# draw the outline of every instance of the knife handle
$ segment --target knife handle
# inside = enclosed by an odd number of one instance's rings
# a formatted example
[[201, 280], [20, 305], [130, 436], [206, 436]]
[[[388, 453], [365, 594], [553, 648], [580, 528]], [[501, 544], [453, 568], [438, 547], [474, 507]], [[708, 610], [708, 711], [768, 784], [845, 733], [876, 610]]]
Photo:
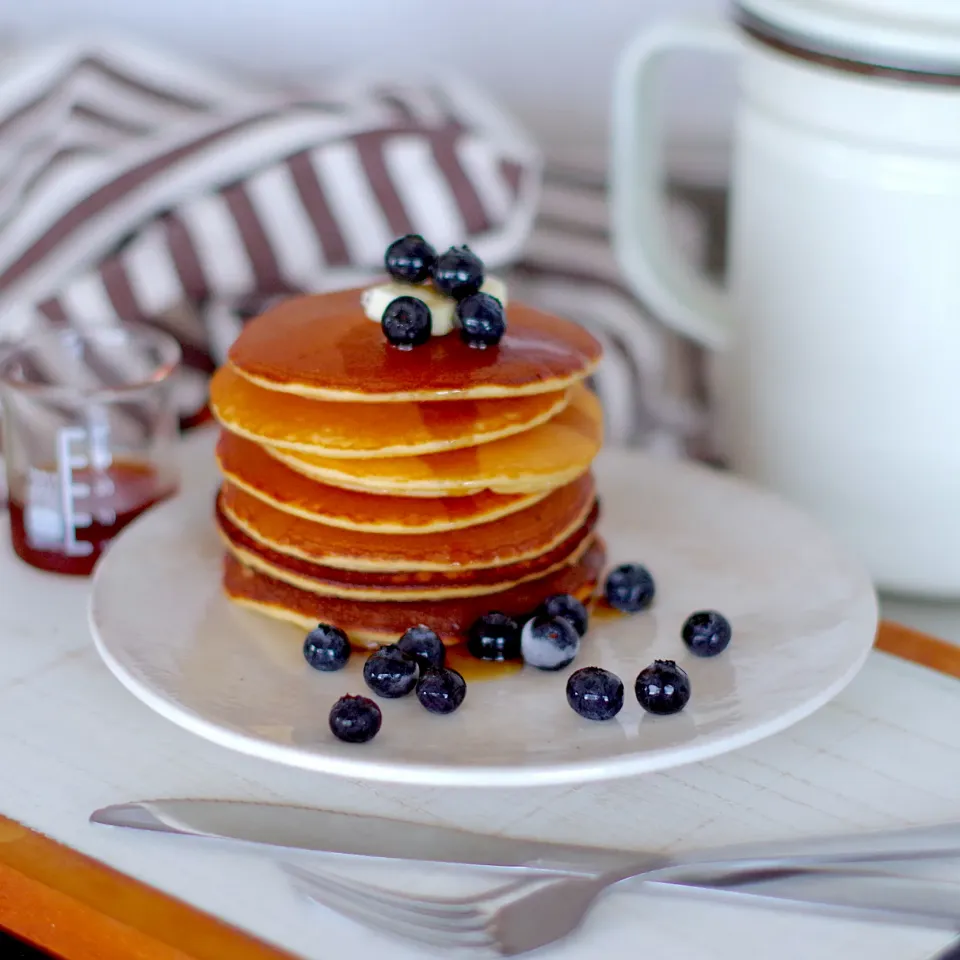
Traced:
[[739, 874], [754, 870], [781, 870], [834, 865], [851, 867], [873, 863], [960, 858], [960, 822], [947, 822], [939, 825], [790, 842], [778, 841], [696, 851], [672, 858], [618, 854], [602, 863], [597, 860], [587, 863], [570, 861], [561, 863], [539, 859], [528, 862], [523, 869], [541, 873], [565, 873], [582, 876], [601, 876], [612, 882], [639, 877], [670, 880], [702, 875]]
[[960, 932], [960, 886], [951, 883], [885, 874], [848, 874], [843, 871], [811, 870], [753, 882], [734, 882], [728, 886], [721, 877], [705, 885], [649, 880], [646, 889], [697, 896], [747, 905], [821, 913], [849, 918]]
[[878, 861], [914, 860], [960, 857], [960, 822], [949, 822], [936, 825], [790, 842], [773, 842], [721, 848], [710, 851], [699, 851], [687, 857], [681, 856], [673, 860], [676, 867], [709, 864], [714, 866], [728, 862], [738, 861], [742, 866], [745, 861], [752, 861], [759, 865], [854, 863], [868, 863]]

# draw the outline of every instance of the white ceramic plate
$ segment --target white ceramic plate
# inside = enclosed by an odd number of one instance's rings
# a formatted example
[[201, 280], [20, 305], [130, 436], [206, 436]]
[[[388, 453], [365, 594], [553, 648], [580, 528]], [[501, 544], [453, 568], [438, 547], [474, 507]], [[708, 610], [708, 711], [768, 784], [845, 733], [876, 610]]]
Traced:
[[[876, 599], [865, 571], [805, 518], [769, 495], [705, 468], [653, 460], [637, 453], [607, 452], [596, 463], [610, 564], [634, 560], [648, 565], [657, 583], [657, 598], [649, 612], [594, 623], [574, 666], [555, 674], [529, 668], [490, 682], [472, 682], [460, 711], [446, 718], [426, 713], [414, 697], [380, 702], [384, 723], [377, 738], [364, 746], [339, 743], [328, 730], [328, 708], [344, 693], [369, 693], [361, 677], [362, 654], [339, 673], [325, 674], [309, 669], [301, 654], [303, 632], [233, 605], [220, 594], [221, 547], [212, 525], [213, 470], [186, 495], [148, 513], [121, 536], [98, 567], [89, 612], [97, 647], [108, 667], [135, 696], [171, 721], [226, 747], [304, 768], [374, 780], [444, 785], [513, 786], [597, 780], [658, 770], [721, 754], [780, 731], [829, 701], [855, 676], [869, 652], [876, 627]], [[566, 703], [565, 684], [570, 671], [592, 663], [617, 672], [626, 686], [625, 706], [616, 719], [602, 724], [579, 718]], [[655, 659], [675, 659], [689, 672], [693, 694], [686, 710], [670, 718], [645, 715], [632, 693], [637, 672]], [[691, 611], [715, 608], [730, 618], [735, 636], [727, 652], [711, 660], [690, 656], [679, 637], [681, 625]]]

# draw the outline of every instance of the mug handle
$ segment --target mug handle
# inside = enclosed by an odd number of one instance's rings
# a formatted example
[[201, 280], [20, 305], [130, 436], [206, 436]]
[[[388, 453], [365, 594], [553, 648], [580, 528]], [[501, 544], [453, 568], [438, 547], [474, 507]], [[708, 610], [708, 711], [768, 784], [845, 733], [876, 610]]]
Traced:
[[662, 153], [655, 100], [659, 70], [667, 54], [684, 50], [705, 51], [717, 54], [739, 54], [743, 47], [738, 33], [724, 21], [680, 20], [663, 23], [638, 36], [627, 48], [619, 61], [614, 84], [612, 127], [611, 172], [612, 237], [614, 249], [622, 272], [635, 293], [669, 326], [711, 348], [721, 348], [728, 339], [730, 311], [725, 291], [682, 259], [667, 235], [661, 185]]

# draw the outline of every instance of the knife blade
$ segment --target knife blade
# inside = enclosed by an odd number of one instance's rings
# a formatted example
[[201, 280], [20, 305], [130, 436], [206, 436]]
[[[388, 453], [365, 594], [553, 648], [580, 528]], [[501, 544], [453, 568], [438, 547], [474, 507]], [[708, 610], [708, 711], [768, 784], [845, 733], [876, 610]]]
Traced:
[[[111, 806], [93, 812], [91, 822], [112, 826], [329, 853], [394, 860], [412, 860], [510, 868], [582, 868], [586, 873], [644, 860], [645, 855], [604, 849], [530, 841], [480, 834], [445, 826], [420, 824], [373, 816], [286, 805], [210, 800], [172, 799], [135, 802]], [[649, 855], [650, 868], [667, 864], [666, 857]]]
[[637, 874], [710, 864], [716, 866], [734, 862], [741, 869], [749, 862], [764, 863], [858, 862], [960, 856], [960, 823], [787, 842], [772, 842], [724, 847], [670, 857], [654, 852], [630, 851], [525, 840], [476, 833], [441, 825], [418, 824], [381, 817], [270, 803], [190, 799], [159, 799], [112, 805], [92, 813], [91, 822], [112, 826], [329, 853], [384, 859], [425, 861], [593, 874], [635, 865]]

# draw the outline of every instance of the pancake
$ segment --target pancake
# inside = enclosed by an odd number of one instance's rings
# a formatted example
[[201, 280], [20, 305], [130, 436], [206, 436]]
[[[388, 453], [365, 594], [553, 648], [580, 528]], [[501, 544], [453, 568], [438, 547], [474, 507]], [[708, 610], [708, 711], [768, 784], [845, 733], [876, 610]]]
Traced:
[[498, 494], [488, 491], [467, 495], [428, 499], [362, 493], [322, 484], [292, 470], [252, 442], [223, 431], [215, 450], [222, 475], [233, 485], [284, 512], [339, 528], [373, 533], [417, 534], [450, 531], [489, 522], [527, 508], [549, 494], [548, 490], [527, 494]]
[[361, 289], [288, 299], [247, 324], [228, 352], [231, 365], [244, 376], [261, 387], [316, 399], [373, 403], [511, 397], [560, 391], [588, 376], [599, 365], [601, 346], [587, 331], [570, 322], [523, 305], [511, 303], [507, 310], [507, 331], [499, 345], [482, 351], [469, 347], [456, 333], [430, 339], [428, 343], [411, 350], [400, 350], [388, 343], [379, 325], [364, 316], [360, 301]]
[[259, 387], [225, 365], [213, 377], [210, 390], [211, 408], [218, 421], [229, 430], [244, 437], [278, 447], [336, 458], [398, 457], [425, 454], [473, 446], [520, 433], [549, 420], [569, 403], [569, 391], [501, 399], [462, 400], [426, 403], [395, 403], [385, 410], [369, 403], [337, 402], [309, 399]]
[[295, 558], [265, 548], [243, 532], [218, 509], [216, 520], [220, 533], [229, 552], [245, 566], [311, 593], [361, 600], [387, 600], [398, 602], [482, 595], [497, 592], [546, 574], [578, 561], [589, 547], [599, 511], [596, 507], [582, 526], [555, 548], [533, 559], [499, 567], [439, 572], [378, 572], [341, 570]]
[[476, 597], [406, 603], [356, 601], [348, 598], [326, 597], [304, 591], [246, 567], [229, 554], [225, 558], [223, 583], [226, 594], [236, 602], [272, 617], [294, 623], [306, 631], [320, 622], [332, 623], [344, 630], [356, 648], [366, 648], [395, 641], [411, 625], [424, 624], [437, 632], [446, 645], [465, 642], [467, 629], [484, 613], [496, 609], [521, 618], [533, 611], [545, 597], [555, 593], [571, 593], [586, 603], [592, 597], [605, 562], [604, 544], [598, 538], [580, 561], [542, 577], [497, 593]]
[[415, 495], [449, 496], [451, 492], [468, 493], [489, 490], [499, 493], [527, 493], [551, 489], [570, 482], [585, 471], [599, 451], [602, 441], [602, 413], [599, 402], [592, 392], [581, 386], [576, 388], [570, 405], [550, 421], [527, 432], [476, 447], [416, 457], [388, 458], [361, 461], [332, 459], [267, 446], [267, 452], [297, 471], [327, 484], [355, 490], [404, 496]]
[[527, 560], [553, 549], [586, 522], [595, 502], [595, 485], [589, 472], [571, 484], [557, 490], [528, 509], [481, 526], [455, 531], [411, 537], [404, 535], [375, 535], [334, 528], [277, 510], [226, 482], [221, 489], [218, 507], [235, 526], [260, 545], [281, 554], [340, 569], [363, 571], [443, 571], [502, 566]]

